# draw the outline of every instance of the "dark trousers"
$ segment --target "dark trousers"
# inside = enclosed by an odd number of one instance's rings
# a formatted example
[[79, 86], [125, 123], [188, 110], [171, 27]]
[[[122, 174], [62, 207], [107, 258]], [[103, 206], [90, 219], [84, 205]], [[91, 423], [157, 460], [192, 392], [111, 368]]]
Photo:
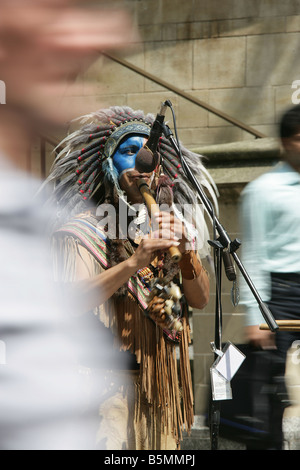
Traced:
[[[276, 320], [300, 320], [300, 275], [296, 274], [272, 274], [272, 295], [271, 300], [268, 304], [272, 314]], [[287, 352], [295, 340], [296, 341], [300, 339], [300, 332], [280, 331], [276, 333], [276, 338], [277, 354], [285, 363]]]
[[[276, 334], [276, 350], [271, 353], [273, 357], [270, 363], [270, 374], [268, 400], [268, 422], [269, 435], [264, 444], [262, 441], [262, 448], [269, 449], [281, 449], [283, 444], [282, 421], [284, 410], [289, 404], [287, 391], [285, 384], [285, 374], [287, 353], [294, 341], [300, 340], [300, 332], [278, 331]], [[272, 291], [271, 300], [267, 303], [275, 320], [300, 320], [300, 276], [296, 274], [272, 274]]]

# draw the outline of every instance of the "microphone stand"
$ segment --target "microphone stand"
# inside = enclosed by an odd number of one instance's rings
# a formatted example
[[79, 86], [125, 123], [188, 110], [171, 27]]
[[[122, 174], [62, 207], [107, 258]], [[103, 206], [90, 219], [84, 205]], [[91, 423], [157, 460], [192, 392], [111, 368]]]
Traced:
[[[216, 297], [215, 322], [215, 350], [221, 350], [222, 346], [222, 309], [221, 294], [222, 262], [224, 250], [228, 251], [234, 260], [239, 270], [246, 282], [257, 302], [260, 310], [270, 330], [273, 332], [279, 328], [268, 307], [262, 300], [247, 272], [239, 258], [236, 252], [241, 243], [238, 239], [231, 241], [230, 237], [215, 215], [213, 207], [195, 176], [189, 167], [169, 127], [163, 123], [163, 132], [166, 138], [170, 141], [172, 146], [180, 158], [182, 167], [187, 177], [197, 191], [205, 209], [211, 218], [214, 226], [214, 239], [207, 242], [213, 247], [215, 255]], [[211, 450], [217, 450], [218, 446], [218, 439], [220, 420], [220, 401], [211, 400], [210, 419]], [[215, 352], [215, 359], [219, 356]]]

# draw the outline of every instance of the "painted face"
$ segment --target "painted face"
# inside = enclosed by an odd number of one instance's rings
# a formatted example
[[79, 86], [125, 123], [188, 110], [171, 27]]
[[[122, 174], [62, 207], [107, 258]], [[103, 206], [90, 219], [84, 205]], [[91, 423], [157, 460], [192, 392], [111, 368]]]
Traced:
[[118, 173], [118, 177], [120, 181], [120, 179], [124, 173], [135, 167], [135, 162], [136, 156], [138, 152], [144, 145], [146, 141], [146, 138], [142, 136], [130, 136], [122, 142], [117, 149], [113, 157], [113, 163]]

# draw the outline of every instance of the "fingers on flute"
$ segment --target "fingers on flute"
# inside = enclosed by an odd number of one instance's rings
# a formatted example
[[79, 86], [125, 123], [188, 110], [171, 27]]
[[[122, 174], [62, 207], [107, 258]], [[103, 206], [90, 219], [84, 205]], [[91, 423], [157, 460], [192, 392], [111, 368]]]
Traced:
[[167, 212], [161, 212], [155, 214], [155, 223], [153, 226], [153, 231], [159, 233], [160, 238], [168, 238], [178, 240], [182, 240], [184, 233], [184, 227], [181, 221], [174, 216], [174, 215]]
[[168, 227], [164, 228], [160, 228], [160, 229], [153, 232], [152, 233], [151, 238], [156, 239], [161, 239], [168, 240], [172, 241], [177, 242], [179, 241], [179, 237], [176, 236], [173, 230], [172, 230]]
[[171, 247], [174, 246], [178, 247], [180, 242], [173, 240], [161, 238], [144, 238], [141, 243], [139, 247], [139, 248], [144, 254], [148, 253], [149, 256], [154, 253], [167, 250]]

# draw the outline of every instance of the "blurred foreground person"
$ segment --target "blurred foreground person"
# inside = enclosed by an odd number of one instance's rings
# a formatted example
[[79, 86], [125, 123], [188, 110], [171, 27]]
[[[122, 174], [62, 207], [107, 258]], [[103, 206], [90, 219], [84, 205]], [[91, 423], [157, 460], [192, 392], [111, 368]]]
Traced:
[[[110, 360], [101, 360], [91, 374], [106, 370], [111, 386], [106, 395], [99, 387], [100, 415], [97, 441], [101, 448], [125, 450], [171, 450], [179, 447], [183, 429], [190, 431], [193, 421], [193, 403], [192, 380], [189, 358], [189, 329], [187, 305], [202, 309], [209, 300], [209, 278], [201, 262], [201, 255], [207, 254], [207, 234], [205, 220], [196, 195], [180, 166], [178, 156], [165, 136], [160, 138], [155, 168], [136, 169], [136, 156], [148, 140], [154, 116], [128, 107], [113, 106], [108, 109], [103, 109], [82, 118], [79, 127], [60, 144], [61, 151], [56, 160], [47, 182], [54, 189], [50, 201], [58, 204], [60, 217], [55, 220], [54, 251], [58, 259], [57, 268], [58, 279], [85, 304], [85, 312], [80, 321], [90, 322], [99, 333], [109, 331], [111, 335]], [[202, 163], [200, 156], [182, 149], [200, 182], [214, 195], [214, 186]], [[138, 185], [140, 181], [151, 192], [159, 207], [159, 212], [152, 211], [150, 218]], [[182, 257], [178, 264], [171, 257], [168, 250], [176, 246]]]
[[42, 130], [48, 135], [51, 124], [56, 125], [64, 123], [91, 109], [76, 109], [75, 104], [63, 106], [62, 98], [67, 94], [71, 96], [77, 95], [82, 83], [77, 76], [82, 73], [100, 56], [101, 51], [126, 47], [135, 42], [137, 37], [129, 14], [114, 8], [114, 1], [106, 2], [101, 0], [100, 7], [88, 5], [84, 2], [73, 0], [0, 0], [1, 11], [0, 20], [0, 51], [1, 79], [6, 85], [6, 103], [20, 112], [27, 113], [27, 121], [31, 120], [35, 134]]
[[[1, 80], [5, 81], [7, 93], [6, 105], [0, 105], [0, 164], [1, 172], [0, 233], [1, 255], [0, 278], [0, 337], [2, 354], [0, 360], [0, 450], [70, 450], [94, 448], [93, 401], [86, 405], [85, 386], [78, 374], [78, 355], [92, 357], [93, 344], [77, 344], [77, 330], [71, 315], [80, 308], [80, 304], [74, 304], [53, 281], [52, 261], [50, 257], [49, 234], [45, 233], [45, 228], [49, 220], [55, 216], [58, 207], [43, 207], [44, 199], [35, 195], [42, 182], [28, 174], [28, 157], [33, 139], [49, 126], [61, 124], [62, 117], [53, 104], [55, 100], [59, 102], [66, 85], [76, 77], [79, 68], [87, 65], [96, 58], [99, 50], [125, 45], [131, 36], [128, 17], [124, 13], [94, 10], [71, 6], [71, 1], [0, 0], [0, 60]], [[99, 347], [105, 347], [105, 338]]]
[[[295, 106], [285, 112], [280, 123], [280, 136], [282, 147], [282, 161], [270, 171], [248, 185], [242, 195], [241, 215], [243, 234], [243, 263], [263, 300], [267, 302], [275, 320], [300, 320], [300, 214], [299, 210], [300, 202], [300, 106]], [[279, 331], [275, 334], [267, 330], [260, 330], [258, 325], [265, 323], [257, 304], [249, 289], [244, 286], [242, 299], [247, 309], [247, 324], [246, 331], [250, 344], [257, 350], [265, 350], [269, 383], [266, 377], [262, 378], [264, 386], [262, 390], [255, 390], [255, 383], [248, 385], [253, 388], [253, 405], [256, 410], [256, 426], [264, 431], [254, 444], [254, 448], [275, 449], [282, 449], [283, 442], [282, 427], [282, 418], [285, 407], [288, 403], [284, 380], [287, 352], [295, 340], [300, 340], [300, 332]], [[253, 379], [260, 377], [262, 372], [258, 364]]]
[[79, 398], [80, 384], [76, 366], [76, 351], [70, 335], [70, 319], [68, 315], [68, 304], [63, 310], [62, 297], [53, 281], [49, 248], [43, 229], [52, 213], [42, 210], [43, 201], [37, 199], [33, 202], [34, 194], [38, 188], [38, 181], [32, 180], [7, 162], [7, 156], [0, 155], [1, 174], [5, 177], [1, 188], [0, 221], [1, 262], [0, 275], [1, 282], [0, 293], [0, 321], [1, 339], [6, 347], [5, 364], [0, 365], [1, 396], [0, 401], [0, 450], [21, 450], [72, 449], [86, 447], [80, 429], [82, 403]]

